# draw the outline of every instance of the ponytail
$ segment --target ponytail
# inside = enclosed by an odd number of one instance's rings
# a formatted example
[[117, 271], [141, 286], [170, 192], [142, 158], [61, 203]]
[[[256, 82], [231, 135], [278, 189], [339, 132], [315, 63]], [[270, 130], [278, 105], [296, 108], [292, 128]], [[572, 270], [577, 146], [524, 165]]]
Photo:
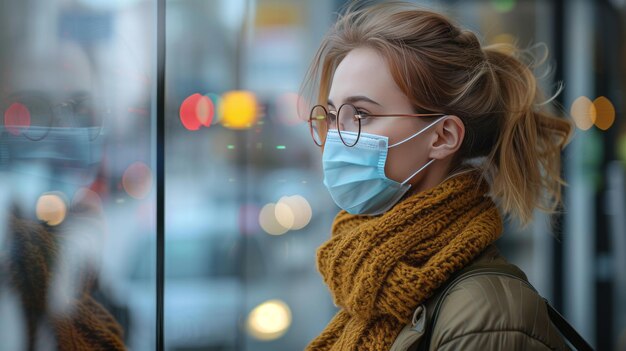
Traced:
[[499, 94], [498, 103], [501, 107], [500, 132], [488, 157], [485, 166], [486, 177], [491, 181], [492, 195], [499, 203], [504, 213], [515, 215], [524, 226], [532, 219], [534, 209], [538, 208], [552, 214], [561, 203], [561, 186], [566, 185], [561, 176], [561, 151], [568, 142], [572, 132], [572, 125], [570, 121], [556, 116], [547, 111], [543, 96], [531, 69], [518, 58], [510, 46], [492, 45], [483, 49], [489, 74], [488, 80], [492, 94]]

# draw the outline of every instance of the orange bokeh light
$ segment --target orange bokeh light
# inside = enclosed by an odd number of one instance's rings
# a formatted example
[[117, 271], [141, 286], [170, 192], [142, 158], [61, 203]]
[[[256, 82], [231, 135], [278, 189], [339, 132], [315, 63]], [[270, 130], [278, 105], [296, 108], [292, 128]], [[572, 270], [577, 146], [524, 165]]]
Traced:
[[51, 226], [56, 226], [63, 222], [66, 217], [67, 211], [67, 206], [62, 193], [54, 192], [50, 193], [44, 193], [38, 198], [36, 206], [36, 212], [37, 218], [45, 222]]
[[593, 102], [594, 107], [595, 105], [596, 115], [595, 126], [602, 130], [606, 130], [610, 128], [613, 124], [615, 120], [615, 109], [613, 105], [609, 99], [603, 96], [596, 98]]
[[593, 125], [602, 130], [607, 130], [612, 126], [615, 120], [615, 108], [609, 99], [603, 96], [601, 96], [592, 101], [587, 96], [579, 96], [572, 104], [570, 112], [577, 127], [582, 130], [589, 130]]

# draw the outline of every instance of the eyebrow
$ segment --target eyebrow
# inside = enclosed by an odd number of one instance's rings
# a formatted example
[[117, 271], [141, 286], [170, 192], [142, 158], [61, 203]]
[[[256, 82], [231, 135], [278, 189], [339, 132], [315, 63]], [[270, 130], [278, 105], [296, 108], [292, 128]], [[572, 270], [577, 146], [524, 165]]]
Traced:
[[[376, 105], [381, 106], [381, 104], [371, 99], [366, 96], [360, 95], [356, 96], [351, 96], [347, 98], [345, 102], [347, 103], [364, 102], [368, 102]], [[333, 106], [334, 108], [335, 104], [331, 101], [333, 100], [328, 99], [328, 104]]]

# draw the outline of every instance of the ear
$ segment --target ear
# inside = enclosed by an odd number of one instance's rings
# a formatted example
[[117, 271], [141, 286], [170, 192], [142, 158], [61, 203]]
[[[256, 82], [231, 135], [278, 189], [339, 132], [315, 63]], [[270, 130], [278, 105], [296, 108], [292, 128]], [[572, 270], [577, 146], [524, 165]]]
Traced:
[[435, 126], [429, 157], [433, 159], [444, 159], [456, 153], [461, 146], [464, 138], [465, 130], [464, 124], [459, 117], [452, 115], [448, 115], [442, 122]]

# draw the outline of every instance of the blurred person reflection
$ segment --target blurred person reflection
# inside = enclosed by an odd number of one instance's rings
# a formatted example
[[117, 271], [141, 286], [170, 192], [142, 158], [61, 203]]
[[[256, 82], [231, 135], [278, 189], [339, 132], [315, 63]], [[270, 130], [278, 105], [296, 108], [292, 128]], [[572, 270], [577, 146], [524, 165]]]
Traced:
[[2, 121], [0, 125], [0, 190], [6, 199], [5, 218], [0, 218], [0, 270], [1, 274], [0, 297], [10, 296], [9, 301], [19, 301], [19, 309], [0, 309], [1, 324], [14, 330], [8, 334], [21, 349], [98, 350], [124, 350], [122, 327], [92, 294], [96, 288], [105, 225], [97, 192], [92, 190], [99, 174], [103, 151], [102, 114], [95, 99], [92, 66], [84, 51], [76, 44], [66, 40], [41, 48], [24, 46], [11, 49], [11, 58], [3, 61], [2, 87], [9, 92], [1, 97]]

